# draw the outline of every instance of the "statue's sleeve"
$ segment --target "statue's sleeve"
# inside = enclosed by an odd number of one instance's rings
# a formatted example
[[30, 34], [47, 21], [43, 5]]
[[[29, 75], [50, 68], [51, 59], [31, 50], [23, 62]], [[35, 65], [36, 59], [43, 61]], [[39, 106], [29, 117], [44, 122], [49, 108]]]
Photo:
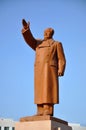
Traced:
[[58, 64], [58, 72], [59, 70], [62, 74], [63, 76], [64, 74], [66, 63], [66, 61], [64, 52], [63, 48], [62, 43], [59, 42], [57, 45], [57, 50]]
[[23, 28], [22, 30], [22, 34], [24, 38], [24, 39], [29, 46], [33, 49], [36, 50], [37, 42], [37, 41], [33, 36], [29, 28], [25, 30]]

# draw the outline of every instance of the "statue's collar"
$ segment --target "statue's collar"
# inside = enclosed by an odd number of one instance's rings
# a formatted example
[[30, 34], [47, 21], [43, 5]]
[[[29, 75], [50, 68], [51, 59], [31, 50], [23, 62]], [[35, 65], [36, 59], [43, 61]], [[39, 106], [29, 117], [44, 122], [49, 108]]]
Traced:
[[54, 40], [52, 39], [48, 39], [46, 40], [42, 40], [41, 44], [39, 44], [38, 48], [39, 46], [39, 48], [42, 47], [50, 47], [54, 42]]

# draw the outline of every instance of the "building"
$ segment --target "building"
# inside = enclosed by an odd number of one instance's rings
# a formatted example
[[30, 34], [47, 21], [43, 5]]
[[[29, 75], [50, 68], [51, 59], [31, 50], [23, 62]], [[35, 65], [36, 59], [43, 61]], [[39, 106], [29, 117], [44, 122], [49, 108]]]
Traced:
[[8, 119], [0, 118], [0, 130], [14, 130], [15, 128], [15, 121], [11, 120], [13, 119]]
[[72, 123], [68, 123], [68, 125], [72, 127], [72, 130], [86, 130], [86, 127], [84, 126], [79, 125], [81, 124]]

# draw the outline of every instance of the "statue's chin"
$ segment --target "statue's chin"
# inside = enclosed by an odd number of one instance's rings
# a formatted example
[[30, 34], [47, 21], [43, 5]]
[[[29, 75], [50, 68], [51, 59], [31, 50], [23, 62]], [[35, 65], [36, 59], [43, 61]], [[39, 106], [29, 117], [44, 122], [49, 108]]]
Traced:
[[48, 40], [50, 38], [48, 37], [44, 37], [44, 40]]

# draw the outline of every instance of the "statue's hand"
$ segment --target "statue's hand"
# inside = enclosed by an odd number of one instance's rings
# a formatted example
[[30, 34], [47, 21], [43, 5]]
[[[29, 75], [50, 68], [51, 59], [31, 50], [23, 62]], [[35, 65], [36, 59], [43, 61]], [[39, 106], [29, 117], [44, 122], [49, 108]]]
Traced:
[[24, 18], [23, 20], [22, 18], [22, 24], [24, 28], [24, 29], [28, 29], [30, 26], [30, 22], [27, 23]]
[[63, 76], [64, 74], [62, 72], [58, 71], [58, 76]]

